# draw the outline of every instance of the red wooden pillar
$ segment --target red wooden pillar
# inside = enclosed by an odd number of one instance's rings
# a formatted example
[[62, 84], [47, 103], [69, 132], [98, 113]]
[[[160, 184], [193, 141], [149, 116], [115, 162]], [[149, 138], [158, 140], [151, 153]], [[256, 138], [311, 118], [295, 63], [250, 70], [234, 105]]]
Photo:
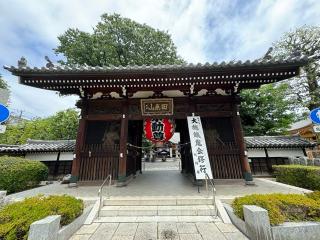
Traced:
[[242, 165], [243, 175], [244, 179], [248, 182], [252, 182], [253, 179], [249, 163], [245, 144], [243, 131], [241, 121], [239, 110], [239, 107], [236, 103], [233, 108], [233, 115], [232, 120], [235, 138], [237, 145], [238, 143], [240, 157], [241, 165]]
[[80, 119], [79, 121], [79, 125], [77, 135], [75, 151], [75, 156], [73, 160], [72, 167], [72, 175], [71, 182], [77, 182], [79, 178], [80, 165], [81, 157], [81, 150], [83, 147], [85, 137], [86, 121], [85, 119]]
[[122, 182], [126, 180], [126, 173], [127, 153], [127, 148], [128, 128], [128, 105], [126, 101], [123, 105], [122, 110], [123, 115], [122, 116], [121, 121], [120, 140], [120, 145], [119, 162], [118, 181], [121, 182]]

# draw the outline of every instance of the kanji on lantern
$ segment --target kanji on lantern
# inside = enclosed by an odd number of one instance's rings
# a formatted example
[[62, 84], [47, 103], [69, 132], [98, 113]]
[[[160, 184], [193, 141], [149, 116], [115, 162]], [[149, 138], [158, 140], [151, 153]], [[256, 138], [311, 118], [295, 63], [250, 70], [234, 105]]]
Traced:
[[166, 118], [162, 119], [153, 119], [149, 118], [145, 120], [144, 125], [144, 130], [146, 138], [154, 142], [166, 142], [171, 139], [174, 133], [174, 122], [170, 119]]

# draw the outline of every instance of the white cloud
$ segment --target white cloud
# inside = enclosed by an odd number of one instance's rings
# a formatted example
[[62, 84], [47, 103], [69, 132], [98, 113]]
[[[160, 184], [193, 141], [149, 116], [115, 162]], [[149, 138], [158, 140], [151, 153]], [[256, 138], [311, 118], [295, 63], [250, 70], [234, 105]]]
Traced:
[[[283, 33], [305, 24], [310, 25], [319, 25], [320, 21], [320, 15], [316, 13], [320, 11], [320, 1], [316, 0], [307, 0], [303, 1], [297, 0], [280, 0], [242, 1], [238, 0], [237, 4], [231, 4], [230, 0], [228, 4], [214, 4], [210, 5], [211, 17], [209, 14], [209, 21], [214, 22], [214, 27], [209, 30], [208, 34], [212, 36], [212, 39], [207, 39], [212, 45], [219, 44], [218, 46], [210, 46], [215, 50], [223, 47], [223, 52], [219, 51], [216, 57], [213, 53], [209, 57], [221, 60], [241, 59], [242, 60], [258, 58], [264, 54], [274, 41], [276, 41], [281, 37]], [[236, 11], [240, 8], [242, 8], [241, 14], [236, 14], [231, 11]]]
[[[219, 60], [243, 59], [260, 57], [275, 40], [279, 39], [284, 32], [304, 24], [319, 24], [320, 20], [320, 1], [316, 0], [259, 0], [253, 1], [235, 0], [191, 0], [187, 1], [163, 0], [137, 0], [133, 1], [125, 0], [112, 1], [92, 0], [88, 1], [72, 0], [49, 0], [45, 1], [33, 0], [0, 1], [0, 8], [2, 12], [0, 16], [0, 64], [16, 65], [17, 60], [22, 56], [26, 56], [30, 65], [42, 66], [45, 62], [43, 56], [48, 55], [53, 59], [57, 59], [52, 50], [57, 44], [57, 36], [71, 27], [91, 32], [92, 27], [98, 22], [101, 14], [117, 12], [124, 16], [162, 30], [168, 30], [177, 46], [179, 54], [189, 62], [201, 62]], [[12, 108], [25, 110], [34, 116], [46, 116], [60, 110], [74, 106], [76, 97], [60, 97], [53, 92], [26, 87], [18, 84], [17, 79], [4, 70], [0, 71], [4, 78], [8, 80], [12, 90], [11, 103]]]

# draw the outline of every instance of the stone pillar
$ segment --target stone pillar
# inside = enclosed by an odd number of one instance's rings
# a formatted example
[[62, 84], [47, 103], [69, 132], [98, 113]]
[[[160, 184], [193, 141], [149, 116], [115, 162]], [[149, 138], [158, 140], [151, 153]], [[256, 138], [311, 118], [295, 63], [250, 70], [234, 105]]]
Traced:
[[5, 199], [7, 191], [0, 191], [0, 206], [4, 205], [5, 201]]
[[260, 207], [252, 205], [244, 205], [243, 207], [245, 222], [247, 232], [248, 236], [251, 240], [272, 240], [272, 235], [270, 223], [268, 214], [267, 210], [264, 209]]
[[58, 235], [60, 224], [61, 216], [59, 215], [52, 215], [38, 221], [34, 222], [30, 225], [30, 228], [28, 236], [28, 240], [56, 240], [58, 239]]
[[320, 158], [314, 158], [314, 166], [320, 166]]
[[307, 165], [307, 157], [300, 157], [299, 160], [300, 165]]

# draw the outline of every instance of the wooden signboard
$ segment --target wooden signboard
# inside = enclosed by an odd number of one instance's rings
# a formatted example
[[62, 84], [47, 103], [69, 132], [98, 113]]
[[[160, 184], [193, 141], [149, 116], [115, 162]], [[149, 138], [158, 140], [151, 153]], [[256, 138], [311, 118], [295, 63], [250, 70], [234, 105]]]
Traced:
[[173, 99], [171, 98], [164, 98], [162, 99], [141, 99], [141, 110], [142, 116], [146, 116], [165, 115], [173, 115]]

